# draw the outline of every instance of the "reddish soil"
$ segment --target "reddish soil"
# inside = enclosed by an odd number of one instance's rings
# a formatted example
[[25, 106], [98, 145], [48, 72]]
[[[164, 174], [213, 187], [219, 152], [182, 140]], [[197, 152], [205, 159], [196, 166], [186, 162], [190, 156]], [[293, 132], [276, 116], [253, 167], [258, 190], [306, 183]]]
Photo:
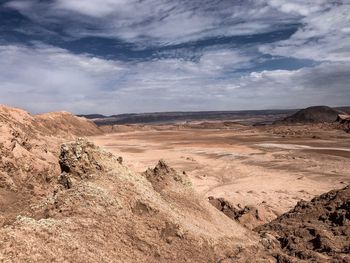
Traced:
[[[231, 123], [213, 123], [159, 126], [135, 126], [119, 127], [123, 132], [101, 135], [101, 130], [88, 120], [65, 113], [52, 113], [35, 117], [22, 110], [0, 106], [0, 113], [0, 261], [9, 262], [220, 262], [349, 262], [349, 188], [343, 187], [349, 180], [349, 166], [347, 150], [350, 145], [350, 137], [345, 132], [330, 126], [314, 125], [292, 126], [268, 126], [254, 127]], [[344, 188], [315, 198], [315, 196], [335, 188]], [[78, 136], [89, 136], [93, 143]]]

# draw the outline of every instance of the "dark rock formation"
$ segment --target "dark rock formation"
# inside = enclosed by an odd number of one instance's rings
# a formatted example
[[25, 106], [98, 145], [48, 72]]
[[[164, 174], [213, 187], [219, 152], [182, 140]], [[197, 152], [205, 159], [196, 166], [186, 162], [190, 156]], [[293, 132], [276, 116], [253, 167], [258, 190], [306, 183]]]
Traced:
[[249, 229], [252, 229], [257, 226], [265, 223], [269, 221], [269, 216], [272, 212], [267, 210], [267, 208], [263, 206], [256, 207], [254, 206], [244, 206], [246, 207], [235, 206], [223, 198], [215, 198], [211, 196], [208, 198], [210, 204], [211, 204], [220, 211], [233, 220], [237, 221], [242, 225]]
[[330, 123], [336, 121], [339, 114], [345, 114], [342, 111], [325, 106], [314, 106], [304, 109], [303, 109], [288, 117], [280, 121], [275, 122], [276, 124], [283, 123], [281, 124], [290, 123], [321, 123], [326, 122]]
[[259, 233], [263, 234], [267, 233], [274, 236], [280, 243], [281, 251], [275, 253], [276, 257], [284, 258], [278, 262], [293, 262], [290, 258], [294, 258], [301, 262], [350, 262], [350, 185], [343, 189], [331, 191], [315, 198], [308, 202], [304, 201], [300, 201], [293, 210], [284, 214], [270, 223], [255, 229]]

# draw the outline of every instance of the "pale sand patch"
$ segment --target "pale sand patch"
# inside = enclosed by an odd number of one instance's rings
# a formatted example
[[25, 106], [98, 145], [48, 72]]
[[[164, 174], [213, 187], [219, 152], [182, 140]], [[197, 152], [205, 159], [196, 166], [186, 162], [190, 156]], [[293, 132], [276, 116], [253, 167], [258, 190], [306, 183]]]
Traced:
[[260, 143], [262, 144], [257, 144], [257, 146], [269, 148], [276, 148], [285, 149], [296, 150], [301, 149], [320, 150], [328, 150], [341, 151], [345, 151], [350, 152], [350, 149], [348, 148], [330, 147], [317, 147], [305, 145], [287, 144], [269, 143]]

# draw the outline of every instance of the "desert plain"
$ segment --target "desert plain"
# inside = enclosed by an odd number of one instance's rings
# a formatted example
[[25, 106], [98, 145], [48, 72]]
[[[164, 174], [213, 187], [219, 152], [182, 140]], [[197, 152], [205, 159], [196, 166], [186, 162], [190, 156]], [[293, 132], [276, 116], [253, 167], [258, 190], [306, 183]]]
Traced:
[[209, 197], [223, 198], [238, 208], [252, 206], [256, 208], [259, 214], [257, 221], [245, 223], [250, 228], [266, 223], [291, 209], [301, 200], [310, 200], [315, 196], [333, 189], [339, 189], [350, 183], [350, 136], [342, 130], [333, 129], [325, 124], [275, 125], [257, 126], [240, 124], [233, 122], [204, 122], [194, 123], [151, 125], [119, 125], [114, 132], [88, 138], [94, 143], [113, 153], [122, 156], [128, 167], [136, 172], [142, 172], [156, 163], [159, 159], [163, 159], [177, 170], [181, 171], [189, 177], [194, 189], [205, 199]]

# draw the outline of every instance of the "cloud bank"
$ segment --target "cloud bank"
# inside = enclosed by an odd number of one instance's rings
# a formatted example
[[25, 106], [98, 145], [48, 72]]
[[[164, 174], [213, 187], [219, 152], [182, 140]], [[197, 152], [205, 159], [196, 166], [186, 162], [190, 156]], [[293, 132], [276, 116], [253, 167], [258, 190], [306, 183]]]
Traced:
[[294, 108], [317, 104], [338, 105], [347, 105], [350, 98], [350, 4], [345, 1], [295, 1], [275, 0], [253, 1], [225, 1], [113, 0], [53, 0], [49, 1], [29, 0], [14, 0], [3, 3], [0, 10], [8, 18], [21, 22], [16, 26], [4, 20], [0, 42], [0, 102], [26, 108], [34, 113], [63, 109], [78, 113], [98, 112], [105, 114], [132, 112], [185, 110], [225, 110], [279, 108]]

